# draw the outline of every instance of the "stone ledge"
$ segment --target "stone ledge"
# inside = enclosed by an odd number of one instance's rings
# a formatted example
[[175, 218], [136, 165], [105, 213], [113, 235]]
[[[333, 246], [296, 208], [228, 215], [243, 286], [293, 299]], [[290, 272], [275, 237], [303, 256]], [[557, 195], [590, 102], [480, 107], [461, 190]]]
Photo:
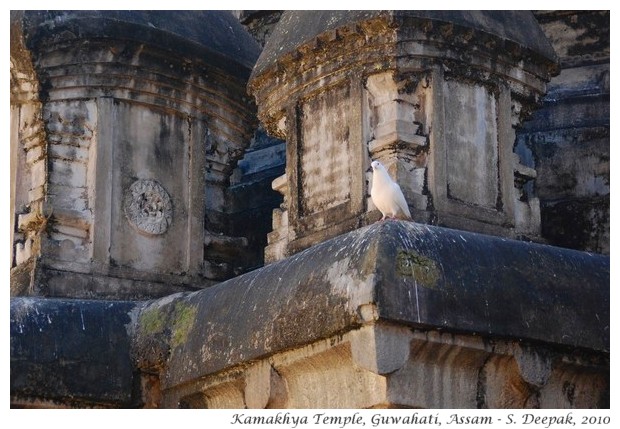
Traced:
[[[408, 353], [397, 338], [410, 338], [409, 331], [425, 332], [418, 341], [443, 333], [481, 340], [486, 344], [504, 341], [586, 355], [609, 359], [609, 257], [401, 221], [384, 221], [362, 228], [315, 246], [293, 256], [209, 288], [191, 293], [181, 293], [142, 303], [15, 298], [11, 305], [11, 395], [43, 398], [66, 395], [109, 405], [127, 404], [131, 397], [132, 371], [159, 375], [164, 406], [207, 404], [196, 386], [235, 371], [244, 373], [245, 366], [323, 341], [335, 347], [347, 335], [361, 336], [350, 351], [355, 368], [362, 367], [374, 374], [387, 374], [401, 365]], [[376, 349], [365, 348], [363, 331], [387, 323], [402, 334], [376, 342]], [[57, 350], [71, 350], [77, 354], [70, 372]], [[312, 406], [291, 397], [281, 404], [276, 396], [270, 404]], [[242, 380], [234, 377], [230, 388], [237, 392]], [[524, 374], [520, 377], [536, 379], [537, 375]], [[407, 398], [392, 402], [407, 405]], [[82, 328], [89, 325], [99, 327], [91, 331]], [[425, 404], [451, 407], [451, 403]], [[94, 381], [107, 376], [103, 385]], [[371, 406], [373, 399], [358, 406]], [[251, 402], [265, 403], [265, 398]]]
[[[253, 360], [358, 328], [362, 325], [382, 320], [411, 327], [547, 343], [556, 346], [575, 347], [605, 353], [609, 352], [609, 259], [603, 256], [407, 222], [387, 221], [362, 228], [312, 247], [289, 258], [201, 291], [153, 302], [143, 310], [138, 327], [137, 349], [151, 343], [153, 334], [142, 323], [145, 313], [162, 320], [163, 324], [176, 323], [179, 305], [191, 308], [192, 320], [188, 321], [183, 341], [170, 348], [170, 357], [165, 365], [162, 387], [167, 388]], [[160, 339], [159, 345], [170, 345], [170, 337]]]
[[376, 265], [382, 269], [383, 277], [376, 287], [376, 298], [381, 318], [455, 331], [476, 332], [481, 334], [540, 341], [573, 347], [581, 347], [604, 352], [609, 352], [609, 257], [594, 254], [466, 232], [411, 223], [391, 222], [380, 226], [373, 225], [368, 232], [381, 236]]
[[125, 407], [133, 405], [134, 371], [130, 357], [130, 330], [132, 325], [131, 312], [136, 306], [136, 302], [71, 300], [43, 298], [11, 298], [10, 340], [11, 360], [11, 401], [14, 406], [36, 406]]

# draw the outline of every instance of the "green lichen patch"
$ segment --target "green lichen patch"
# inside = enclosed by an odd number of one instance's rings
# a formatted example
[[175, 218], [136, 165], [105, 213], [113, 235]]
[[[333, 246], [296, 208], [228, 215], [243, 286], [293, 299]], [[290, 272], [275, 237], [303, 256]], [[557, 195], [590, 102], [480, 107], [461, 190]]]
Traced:
[[197, 312], [197, 308], [183, 301], [178, 301], [173, 305], [157, 306], [144, 310], [139, 319], [140, 332], [147, 337], [158, 337], [165, 342], [172, 348], [176, 347], [183, 344], [187, 341], [189, 334], [194, 325]]
[[439, 270], [435, 261], [425, 256], [418, 254], [417, 252], [400, 250], [397, 255], [396, 266], [397, 273], [402, 276], [414, 278], [418, 285], [432, 289], [436, 288], [441, 275]]
[[144, 333], [151, 335], [160, 333], [164, 331], [166, 324], [166, 314], [159, 308], [151, 308], [144, 311], [140, 317], [139, 323]]
[[172, 331], [171, 346], [174, 348], [186, 342], [189, 334], [194, 325], [197, 312], [197, 308], [183, 302], [179, 302], [175, 305], [172, 326]]

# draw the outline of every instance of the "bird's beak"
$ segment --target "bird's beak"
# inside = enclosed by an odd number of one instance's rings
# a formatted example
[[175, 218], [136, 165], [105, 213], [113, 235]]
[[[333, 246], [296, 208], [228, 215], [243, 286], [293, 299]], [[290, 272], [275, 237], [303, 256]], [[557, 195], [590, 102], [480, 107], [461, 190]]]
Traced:
[[372, 166], [371, 166], [365, 171], [368, 172], [372, 172], [373, 168], [372, 170]]

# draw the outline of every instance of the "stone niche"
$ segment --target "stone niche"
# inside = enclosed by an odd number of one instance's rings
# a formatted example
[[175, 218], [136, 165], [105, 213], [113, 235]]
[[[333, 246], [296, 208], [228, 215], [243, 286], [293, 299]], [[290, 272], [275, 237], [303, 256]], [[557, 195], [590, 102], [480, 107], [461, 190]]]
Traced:
[[14, 217], [11, 263], [13, 292], [54, 296], [129, 298], [161, 296], [177, 291], [203, 287], [234, 275], [235, 270], [244, 270], [240, 255], [248, 245], [246, 237], [231, 237], [226, 202], [229, 178], [250, 140], [256, 124], [254, 107], [244, 88], [260, 48], [232, 15], [225, 12], [80, 11], [36, 12], [11, 13], [11, 131], [12, 164], [11, 211]]
[[259, 118], [270, 134], [288, 140], [286, 174], [273, 182], [273, 187], [284, 195], [284, 204], [273, 212], [273, 226], [265, 256], [266, 261], [277, 260], [323, 240], [379, 219], [370, 198], [370, 160], [379, 159], [402, 187], [415, 221], [515, 238], [540, 239], [540, 202], [531, 191], [537, 172], [523, 163], [514, 151], [515, 130], [538, 104], [546, 83], [557, 70], [556, 55], [531, 12], [451, 11], [286, 11], [273, 31], [251, 75], [249, 87], [257, 101]]

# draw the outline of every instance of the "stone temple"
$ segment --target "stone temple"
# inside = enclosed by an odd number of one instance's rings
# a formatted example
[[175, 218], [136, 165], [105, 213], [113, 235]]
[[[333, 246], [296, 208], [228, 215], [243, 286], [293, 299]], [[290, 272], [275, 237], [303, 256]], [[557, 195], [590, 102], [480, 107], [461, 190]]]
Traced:
[[[610, 377], [609, 142], [610, 72], [609, 11], [12, 11], [10, 52], [11, 298], [11, 407], [24, 408], [609, 408]], [[401, 187], [415, 221], [383, 220], [370, 199], [372, 160], [380, 160]]]

